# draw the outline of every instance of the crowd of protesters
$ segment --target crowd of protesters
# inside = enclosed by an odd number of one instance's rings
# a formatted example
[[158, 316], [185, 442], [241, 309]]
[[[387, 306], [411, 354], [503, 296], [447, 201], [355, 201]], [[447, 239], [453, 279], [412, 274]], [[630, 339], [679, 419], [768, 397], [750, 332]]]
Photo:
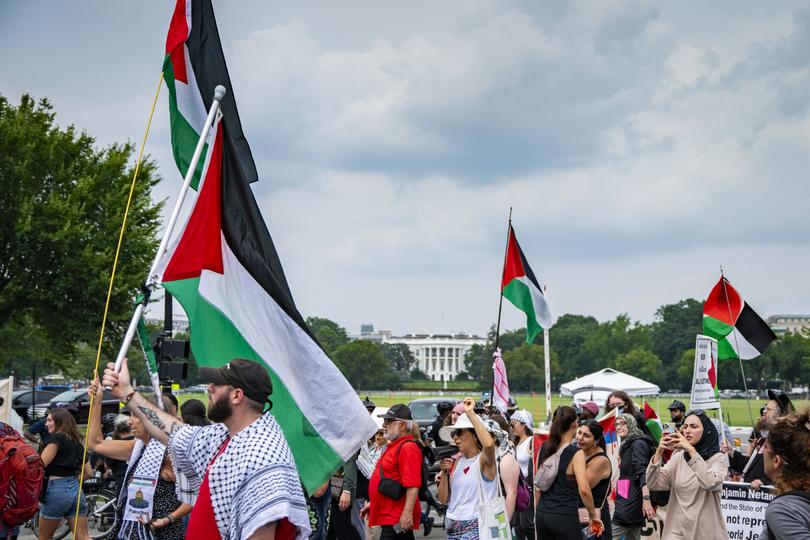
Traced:
[[[165, 395], [161, 406], [132, 390], [125, 365], [119, 374], [108, 368], [103, 381], [127, 405], [124, 414], [107, 418], [95, 407], [88, 421], [86, 477], [101, 469], [119, 489], [114, 537], [121, 539], [230, 538], [294, 538], [362, 540], [413, 539], [416, 531], [428, 537], [440, 515], [446, 536], [453, 540], [481, 539], [480, 531], [500, 522], [515, 539], [562, 539], [600, 538], [636, 540], [664, 506], [666, 510], [661, 539], [728, 539], [721, 503], [723, 482], [746, 481], [754, 490], [769, 489], [776, 495], [767, 507], [761, 540], [810, 538], [810, 410], [798, 414], [786, 394], [770, 391], [745, 451], [735, 448], [721, 423], [675, 399], [669, 407], [671, 421], [656, 433], [632, 397], [621, 391], [611, 392], [602, 407], [592, 401], [555, 409], [545, 437], [536, 438], [538, 431], [531, 412], [518, 409], [513, 400], [504, 412], [470, 398], [438, 403], [436, 421], [422, 432], [405, 404], [395, 404], [380, 414], [368, 397], [363, 403], [380, 428], [324, 485], [311, 494], [304, 493], [284, 437], [265, 405], [273, 389], [265, 371], [252, 362], [236, 360], [219, 369], [202, 369], [200, 375], [209, 381], [209, 406], [191, 399], [178, 408], [177, 400]], [[62, 521], [67, 518], [77, 538], [88, 538], [86, 502], [79, 486], [84, 441], [68, 408], [54, 408], [25, 434], [38, 443], [48, 479], [39, 516], [39, 537], [48, 540]], [[611, 418], [615, 433], [613, 457], [607, 450], [604, 418]], [[95, 380], [88, 392], [96, 398], [101, 397], [101, 383]], [[142, 511], [134, 511], [127, 503], [144, 500]]]

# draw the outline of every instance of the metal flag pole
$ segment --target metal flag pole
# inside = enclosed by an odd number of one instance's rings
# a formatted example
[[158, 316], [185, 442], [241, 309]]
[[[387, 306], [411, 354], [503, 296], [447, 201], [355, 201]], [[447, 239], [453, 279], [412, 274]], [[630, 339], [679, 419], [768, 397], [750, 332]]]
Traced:
[[[227, 91], [224, 86], [218, 85], [215, 89], [213, 100], [205, 123], [202, 130], [173, 210], [165, 230], [161, 242], [149, 271], [144, 287], [147, 292], [156, 271], [158, 265], [167, 248], [170, 237], [179, 215], [182, 205], [195, 173], [199, 159], [204, 148], [206, 139], [218, 112], [222, 101]], [[148, 302], [148, 294], [145, 294], [144, 300], [138, 304], [131, 320], [115, 362], [115, 372], [119, 371], [137, 329], [138, 323]]]
[[[499, 348], [499, 332], [501, 319], [503, 299], [503, 278], [505, 271], [506, 262], [508, 254], [509, 242], [511, 231], [511, 223], [512, 207], [509, 207], [509, 213], [506, 242], [502, 270], [501, 283], [499, 286], [499, 303], [498, 316], [496, 325], [495, 350], [493, 353]], [[493, 374], [493, 378], [490, 399], [490, 406], [494, 405], [495, 386], [494, 373]], [[485, 362], [484, 369], [492, 369], [490, 364], [489, 368]]]
[[550, 361], [549, 329], [543, 329], [544, 347], [545, 380], [545, 394], [546, 416], [547, 423], [550, 425], [551, 419], [551, 384]]

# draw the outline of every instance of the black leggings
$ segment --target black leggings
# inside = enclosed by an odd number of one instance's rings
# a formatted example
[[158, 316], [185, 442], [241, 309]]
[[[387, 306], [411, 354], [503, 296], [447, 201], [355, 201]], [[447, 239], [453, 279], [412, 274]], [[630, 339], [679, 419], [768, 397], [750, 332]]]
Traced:
[[551, 513], [538, 511], [535, 518], [537, 536], [538, 540], [582, 540], [582, 530], [585, 526], [579, 523], [579, 519], [577, 514], [569, 515]]

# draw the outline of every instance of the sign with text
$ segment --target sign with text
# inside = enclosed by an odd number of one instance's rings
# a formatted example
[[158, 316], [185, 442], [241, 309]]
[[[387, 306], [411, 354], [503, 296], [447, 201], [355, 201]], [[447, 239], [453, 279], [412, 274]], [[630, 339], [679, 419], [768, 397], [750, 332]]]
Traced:
[[695, 357], [691, 397], [691, 407], [705, 409], [717, 409], [721, 407], [717, 390], [718, 359], [717, 352], [717, 341], [710, 337], [698, 334], [696, 338]]

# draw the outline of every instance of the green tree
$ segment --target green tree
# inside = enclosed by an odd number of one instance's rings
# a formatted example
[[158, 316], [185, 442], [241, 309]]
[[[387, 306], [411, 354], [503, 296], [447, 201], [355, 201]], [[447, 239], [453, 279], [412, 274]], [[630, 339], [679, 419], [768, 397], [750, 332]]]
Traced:
[[343, 327], [330, 319], [317, 317], [307, 317], [306, 322], [313, 334], [324, 349], [327, 354], [331, 356], [340, 346], [347, 344], [350, 340], [346, 331]]
[[559, 318], [554, 326], [550, 331], [550, 349], [559, 357], [560, 369], [552, 372], [552, 380], [558, 385], [578, 377], [592, 372], [597, 369], [597, 362], [584, 348], [589, 335], [597, 331], [599, 327], [599, 323], [594, 317], [569, 314], [565, 314]]
[[337, 366], [352, 386], [357, 390], [390, 389], [398, 389], [401, 385], [398, 377], [384, 357], [379, 345], [369, 340], [356, 340], [341, 346], [334, 352], [333, 359]]
[[614, 320], [602, 323], [595, 329], [587, 335], [583, 348], [583, 353], [590, 359], [594, 369], [599, 369], [615, 366], [618, 357], [638, 348], [651, 349], [651, 340], [649, 327], [636, 322], [632, 322], [627, 314], [621, 314]]
[[628, 352], [617, 356], [616, 361], [616, 368], [621, 371], [654, 383], [662, 383], [661, 372], [662, 363], [660, 358], [649, 350], [642, 348], [635, 348]]
[[[507, 375], [511, 391], [543, 391], [545, 382], [545, 372], [544, 349], [541, 345], [525, 344], [502, 355], [507, 369]], [[550, 361], [550, 367], [552, 375], [559, 370], [558, 360], [555, 352], [551, 350]]]
[[[675, 379], [676, 384], [672, 388], [677, 388], [682, 391], [690, 392], [693, 378], [694, 367], [695, 349], [693, 348], [683, 352], [677, 364], [676, 373], [677, 379]], [[722, 362], [720, 366], [722, 368]]]
[[405, 374], [409, 373], [412, 368], [417, 362], [410, 349], [407, 345], [400, 343], [395, 344], [389, 343], [382, 343], [381, 350], [384, 356], [394, 371]]
[[696, 335], [702, 333], [703, 302], [692, 298], [688, 298], [675, 303], [661, 306], [656, 312], [654, 321], [651, 326], [652, 351], [662, 360], [665, 380], [672, 380], [678, 377], [677, 372], [683, 352], [694, 348]]
[[768, 347], [760, 358], [752, 360], [751, 363], [756, 362], [768, 363], [770, 368], [767, 380], [775, 380], [782, 381], [788, 387], [810, 381], [810, 339], [798, 333], [786, 333]]
[[[4, 255], [0, 260], [0, 329], [23, 324], [48, 342], [46, 349], [54, 368], [69, 368], [75, 362], [74, 353], [78, 343], [97, 343], [114, 254], [133, 173], [133, 145], [127, 144], [95, 149], [93, 137], [70, 126], [63, 129], [55, 124], [55, 114], [47, 100], [36, 102], [25, 94], [17, 107], [0, 95], [0, 221], [0, 243]], [[148, 269], [158, 243], [156, 238], [162, 204], [152, 202], [151, 190], [159, 180], [154, 162], [146, 160], [142, 163], [131, 206], [108, 315], [107, 357], [117, 346], [132, 312], [132, 300]], [[5, 347], [0, 364], [14, 359], [16, 352]]]

